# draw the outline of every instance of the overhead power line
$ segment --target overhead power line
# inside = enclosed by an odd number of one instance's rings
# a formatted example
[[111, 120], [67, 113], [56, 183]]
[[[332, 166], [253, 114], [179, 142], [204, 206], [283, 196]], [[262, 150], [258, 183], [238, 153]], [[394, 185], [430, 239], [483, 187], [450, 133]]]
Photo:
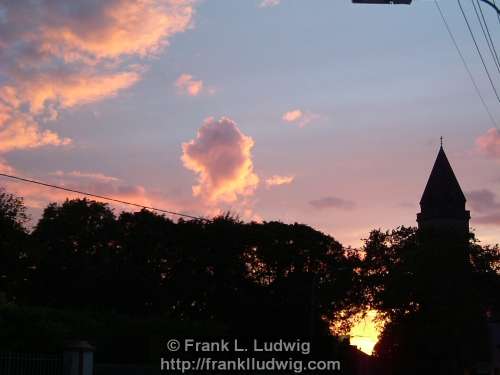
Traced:
[[[500, 25], [500, 14], [498, 11], [497, 13], [497, 19]], [[498, 9], [496, 5], [496, 4], [495, 0], [493, 0], [493, 2], [495, 9]]]
[[489, 0], [479, 0], [487, 4], [493, 8], [497, 13], [497, 15], [500, 15], [500, 10], [496, 5], [495, 0], [493, 0], [493, 2]]
[[[496, 49], [494, 45], [493, 39], [491, 36], [488, 25], [484, 16], [484, 14], [482, 8], [481, 3], [477, 0], [478, 2], [479, 9], [481, 13], [482, 18], [486, 27], [486, 28], [490, 41], [491, 44], [495, 53], [496, 58], [499, 65], [500, 67], [500, 60], [496, 51]], [[500, 22], [500, 16], [497, 12], [497, 18]]]
[[475, 45], [476, 51], [477, 51], [480, 58], [485, 71], [487, 75], [494, 93], [498, 101], [499, 102], [500, 102], [500, 98], [493, 81], [489, 72], [486, 64], [482, 54], [480, 50], [473, 32], [469, 22], [466, 15], [464, 11], [460, 0], [457, 0], [458, 3], [463, 17], [465, 21], [470, 34]]
[[28, 183], [44, 186], [49, 188], [61, 190], [86, 196], [105, 200], [126, 205], [133, 206], [144, 209], [153, 210], [159, 212], [177, 216], [184, 217], [197, 220], [208, 221], [212, 221], [209, 219], [200, 217], [181, 213], [164, 209], [147, 206], [114, 198], [91, 193], [81, 191], [67, 188], [60, 186], [39, 181], [31, 179], [24, 178], [17, 176], [1, 173], [0, 172], [0, 176], [1, 176], [16, 180], [23, 182]]
[[[474, 10], [482, 31], [483, 35], [485, 39], [492, 58], [496, 67], [498, 72], [500, 73], [500, 64], [492, 38], [481, 7], [479, 0], [476, 0], [477, 8], [473, 0], [471, 0]], [[481, 18], [477, 9], [478, 7], [481, 14]]]
[[462, 53], [447, 21], [439, 5], [437, 0], [433, 0], [450, 37], [453, 44], [454, 45], [468, 75], [472, 83], [476, 93], [478, 96], [486, 112], [494, 127], [499, 128], [482, 95], [472, 73]]

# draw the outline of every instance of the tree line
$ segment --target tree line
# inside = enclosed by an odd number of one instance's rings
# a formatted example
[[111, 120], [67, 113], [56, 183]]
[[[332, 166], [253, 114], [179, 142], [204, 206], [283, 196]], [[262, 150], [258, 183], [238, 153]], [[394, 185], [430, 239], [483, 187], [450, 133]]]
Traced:
[[[486, 355], [487, 322], [500, 315], [500, 252], [498, 246], [483, 246], [472, 235], [466, 243], [424, 237], [416, 228], [400, 227], [390, 231], [372, 230], [360, 249], [345, 247], [332, 237], [303, 224], [287, 224], [280, 222], [244, 222], [228, 214], [208, 220], [174, 220], [147, 210], [116, 213], [106, 204], [86, 199], [75, 199], [48, 205], [35, 225], [29, 230], [25, 206], [22, 199], [2, 190], [0, 194], [0, 305], [94, 314], [105, 316], [115, 314], [139, 321], [151, 319], [173, 322], [200, 322], [226, 334], [244, 336], [273, 335], [279, 337], [330, 336], [334, 326], [340, 332], [347, 333], [356, 313], [376, 308], [385, 327], [374, 353], [380, 358], [404, 366], [419, 353], [420, 357], [457, 358], [456, 352], [466, 352], [471, 362]], [[462, 344], [443, 345], [443, 340], [458, 341]]]

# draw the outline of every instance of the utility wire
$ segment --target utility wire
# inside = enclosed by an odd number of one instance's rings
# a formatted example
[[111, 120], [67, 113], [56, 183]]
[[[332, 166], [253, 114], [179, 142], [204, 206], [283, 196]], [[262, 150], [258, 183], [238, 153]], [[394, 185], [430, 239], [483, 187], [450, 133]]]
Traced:
[[[495, 66], [500, 74], [500, 65], [498, 61], [498, 56], [495, 49], [488, 27], [485, 20], [484, 15], [480, 6], [479, 0], [476, 0], [478, 6], [482, 16], [482, 21], [476, 6], [473, 0], [471, 0], [474, 10], [482, 31], [484, 37], [488, 46], [491, 55], [495, 65]], [[482, 24], [484, 20], [484, 25]]]
[[487, 4], [493, 8], [497, 14], [500, 14], [500, 10], [496, 5], [495, 0], [492, 1], [494, 2], [492, 2], [489, 0], [479, 0]]
[[206, 221], [208, 222], [212, 220], [204, 218], [181, 213], [164, 209], [157, 208], [143, 205], [114, 198], [90, 193], [72, 189], [67, 188], [60, 186], [21, 177], [0, 173], [0, 176], [6, 177], [20, 181], [39, 185], [55, 189], [61, 190], [91, 197], [110, 201], [137, 207], [144, 209], [148, 209], [168, 214], [182, 217], [186, 217], [192, 219]]
[[[496, 51], [495, 45], [494, 44], [493, 39], [490, 33], [488, 25], [484, 16], [484, 15], [481, 4], [479, 1], [480, 0], [476, 0], [481, 14], [481, 16], [484, 22], [490, 42], [494, 52], [498, 66], [500, 66], [500, 60]], [[497, 12], [497, 20], [499, 16], [500, 17]]]
[[488, 70], [484, 59], [482, 55], [476, 40], [474, 36], [473, 32], [466, 15], [464, 11], [460, 0], [457, 0], [458, 3], [462, 14], [474, 43], [479, 56], [482, 62], [484, 68], [489, 80], [494, 93], [498, 101], [500, 102], [500, 98], [497, 91], [490, 74]]
[[[500, 25], [500, 15], [497, 11], [497, 18]], [[494, 7], [497, 8], [495, 0], [493, 0]]]
[[477, 94], [494, 127], [499, 128], [481, 93], [472, 73], [462, 53], [447, 21], [439, 5], [437, 0], [433, 0], [440, 14], [442, 20], [455, 47], [462, 62], [465, 68]]

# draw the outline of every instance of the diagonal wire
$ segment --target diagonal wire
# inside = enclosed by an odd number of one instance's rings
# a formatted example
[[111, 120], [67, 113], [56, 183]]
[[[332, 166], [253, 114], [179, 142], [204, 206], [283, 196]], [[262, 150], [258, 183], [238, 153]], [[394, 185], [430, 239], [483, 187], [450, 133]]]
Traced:
[[[471, 0], [474, 10], [482, 31], [484, 37], [488, 46], [491, 55], [495, 65], [495, 66], [500, 74], [500, 65], [498, 61], [498, 56], [494, 47], [493, 43], [484, 15], [480, 6], [479, 0], [476, 0], [478, 6], [482, 16], [482, 21], [476, 6], [473, 0]], [[482, 24], [484, 20], [484, 25]]]
[[486, 65], [485, 61], [481, 52], [478, 45], [473, 32], [466, 15], [464, 11], [460, 0], [457, 0], [458, 3], [462, 14], [464, 19], [466, 23], [470, 34], [474, 43], [479, 56], [482, 62], [482, 64], [487, 75], [494, 93], [498, 101], [500, 102], [500, 98]]
[[500, 129], [497, 124], [482, 95], [472, 73], [462, 53], [447, 21], [437, 1], [438, 0], [433, 0], [440, 14], [442, 20], [455, 47], [469, 77], [478, 96], [494, 127]]
[[[497, 11], [497, 18], [500, 25], [500, 15]], [[496, 8], [496, 4], [495, 0], [493, 0], [493, 3]]]
[[[483, 20], [486, 27], [487, 33], [490, 40], [491, 45], [495, 54], [496, 59], [499, 66], [500, 66], [500, 60], [496, 51], [495, 45], [494, 44], [493, 39], [490, 33], [488, 25], [484, 16], [484, 14], [482, 8], [481, 3], [477, 0], [477, 3]], [[499, 20], [500, 22], [500, 16], [497, 12], [497, 17]]]
[[114, 198], [90, 193], [72, 189], [67, 188], [60, 186], [39, 181], [20, 177], [8, 174], [0, 173], [0, 176], [9, 178], [17, 180], [22, 182], [35, 184], [55, 189], [61, 190], [95, 198], [97, 198], [109, 201], [128, 205], [133, 206], [140, 208], [147, 209], [172, 215], [210, 222], [212, 220], [204, 218], [181, 213], [164, 209], [147, 206]]

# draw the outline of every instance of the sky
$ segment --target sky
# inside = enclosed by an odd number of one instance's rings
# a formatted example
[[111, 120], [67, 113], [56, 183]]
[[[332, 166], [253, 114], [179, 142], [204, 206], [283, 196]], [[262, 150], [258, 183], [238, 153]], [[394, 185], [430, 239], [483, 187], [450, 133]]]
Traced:
[[[500, 242], [500, 134], [486, 112], [449, 37], [433, 1], [414, 1], [411, 6], [354, 5], [348, 0], [111, 0], [104, 2], [96, 0], [27, 0], [0, 2], [0, 172], [39, 180], [71, 188], [192, 215], [211, 216], [229, 210], [245, 220], [276, 220], [305, 223], [332, 236], [346, 246], [359, 246], [370, 230], [416, 224], [419, 201], [443, 136], [445, 150], [465, 193], [472, 216], [471, 224], [482, 243]], [[493, 118], [500, 124], [500, 106], [490, 86], [456, 1], [440, 0], [440, 4]], [[23, 197], [35, 222], [48, 202], [63, 201], [69, 194], [0, 177], [0, 186]], [[470, 2], [462, 1], [495, 84], [500, 85], [500, 71], [494, 66]], [[490, 8], [483, 7], [494, 41], [500, 41], [500, 25]], [[130, 207], [114, 206], [117, 212]]]

